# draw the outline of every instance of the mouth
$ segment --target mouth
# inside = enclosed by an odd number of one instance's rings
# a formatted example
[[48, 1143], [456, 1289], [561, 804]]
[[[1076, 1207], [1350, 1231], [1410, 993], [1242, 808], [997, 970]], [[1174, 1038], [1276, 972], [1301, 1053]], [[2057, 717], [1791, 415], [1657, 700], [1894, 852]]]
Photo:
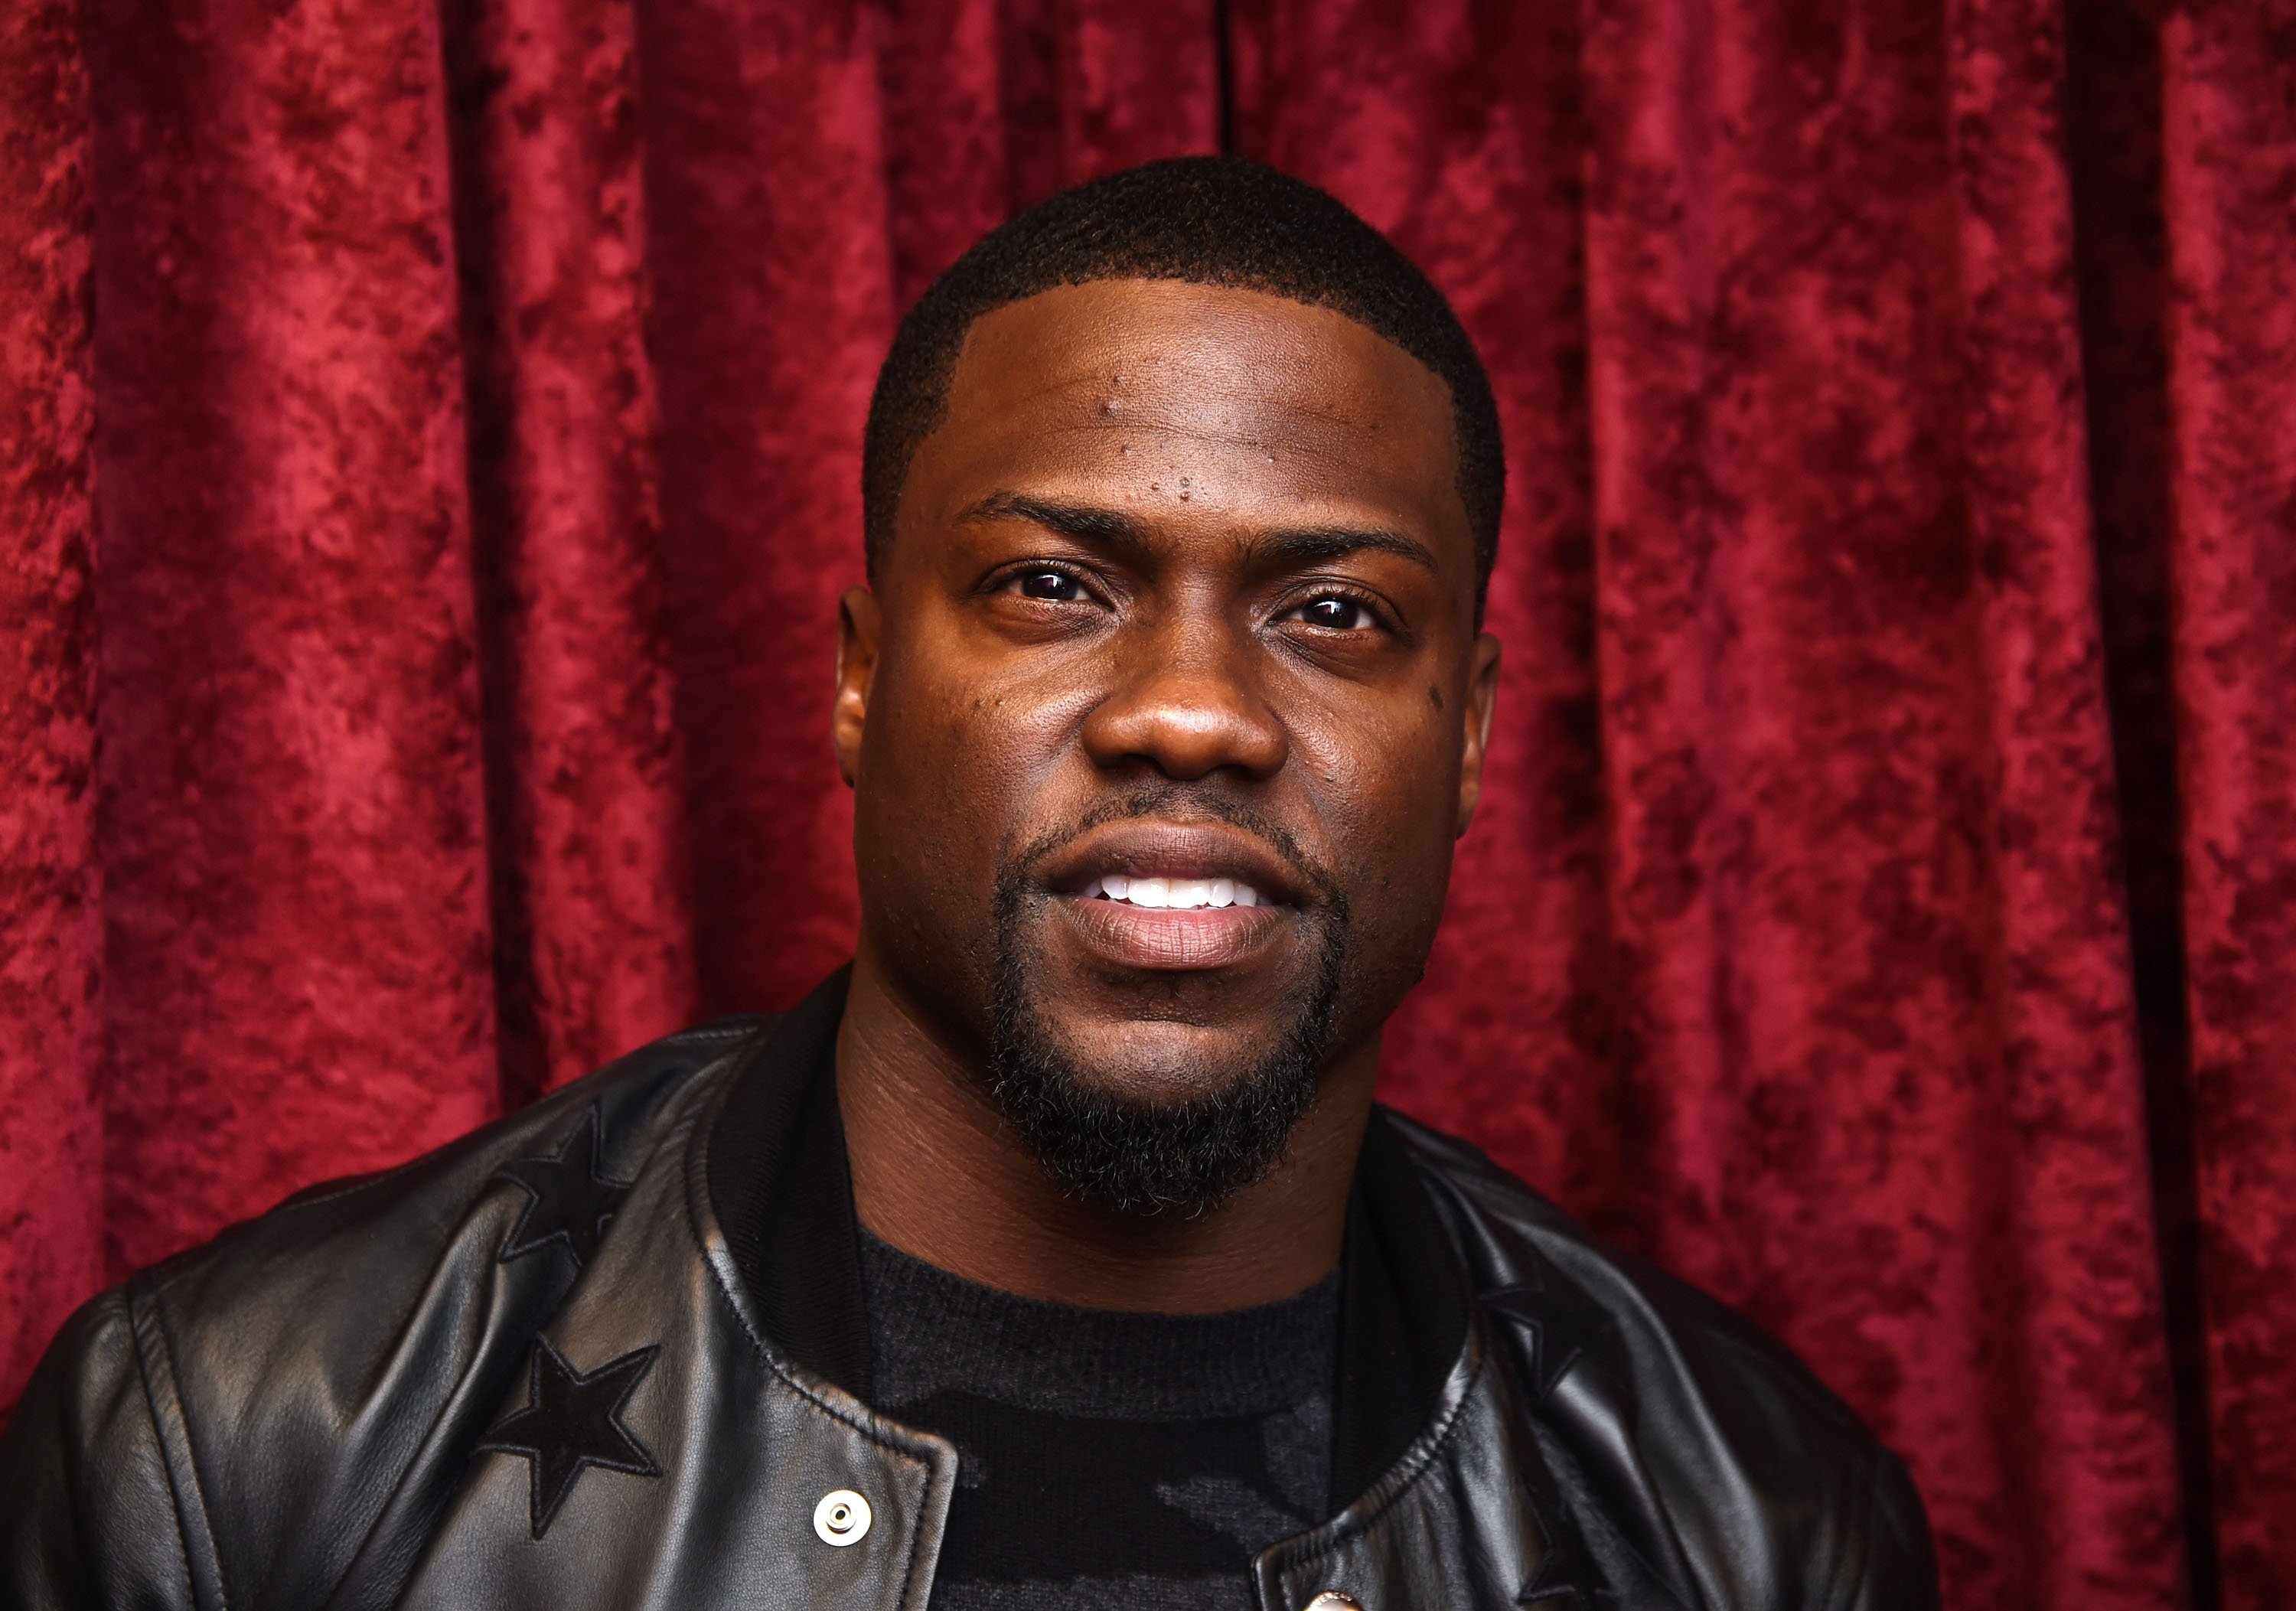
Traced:
[[1111, 872], [1092, 881], [1078, 895], [1087, 899], [1102, 899], [1138, 908], [1183, 910], [1238, 907], [1248, 908], [1272, 903], [1250, 884], [1228, 877], [1196, 878], [1155, 875], [1135, 877]]
[[1044, 887], [1066, 929], [1099, 961], [1119, 968], [1166, 972], [1228, 970], [1260, 959], [1288, 938], [1300, 936], [1307, 886], [1284, 859], [1255, 837], [1223, 825], [1177, 825], [1131, 819], [1089, 833], [1068, 847], [1046, 870]]

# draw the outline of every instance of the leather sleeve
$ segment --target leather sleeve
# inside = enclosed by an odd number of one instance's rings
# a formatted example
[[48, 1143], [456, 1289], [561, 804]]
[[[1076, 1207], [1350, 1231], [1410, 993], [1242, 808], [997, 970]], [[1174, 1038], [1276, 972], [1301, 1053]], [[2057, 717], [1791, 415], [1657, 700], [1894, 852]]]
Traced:
[[1932, 1542], [1922, 1501], [1905, 1466], [1895, 1455], [1883, 1454], [1869, 1499], [1868, 1541], [1864, 1571], [1838, 1599], [1844, 1611], [1938, 1611], [1939, 1595]]
[[116, 1290], [95, 1299], [71, 1318], [46, 1352], [0, 1439], [0, 1611], [148, 1611], [195, 1606], [176, 1504], [126, 1297]]

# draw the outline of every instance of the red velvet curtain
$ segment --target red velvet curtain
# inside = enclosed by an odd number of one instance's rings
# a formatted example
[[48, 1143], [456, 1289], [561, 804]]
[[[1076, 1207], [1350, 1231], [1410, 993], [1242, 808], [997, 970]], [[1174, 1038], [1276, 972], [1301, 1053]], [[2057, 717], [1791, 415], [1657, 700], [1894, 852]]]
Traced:
[[824, 744], [832, 599], [859, 573], [857, 442], [869, 384], [899, 308], [977, 232], [1058, 185], [1159, 153], [1230, 148], [1316, 178], [1392, 233], [1451, 293], [1492, 366], [1513, 459], [1492, 622], [1508, 646], [1493, 777], [1431, 974], [1390, 1037], [1390, 1097], [1473, 1138], [1605, 1230], [1752, 1311], [1907, 1452], [1931, 1509], [1954, 1607], [2267, 1608], [2296, 1604], [2296, 1075], [2278, 1042], [2296, 1023], [2296, 4], [2081, 0], [16, 0], [0, 19], [0, 1400], [72, 1303], [316, 1177], [390, 1164], [698, 1013], [787, 1002], [840, 957], [853, 923], [846, 807]]

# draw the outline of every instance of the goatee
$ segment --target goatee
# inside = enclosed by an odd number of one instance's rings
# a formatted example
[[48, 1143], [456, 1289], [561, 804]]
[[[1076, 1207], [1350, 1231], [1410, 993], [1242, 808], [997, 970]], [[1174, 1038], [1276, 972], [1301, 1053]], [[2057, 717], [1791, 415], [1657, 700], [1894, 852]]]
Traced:
[[994, 977], [988, 1066], [990, 1091], [1002, 1114], [1034, 1152], [1050, 1178], [1079, 1197], [1126, 1213], [1200, 1215], [1267, 1174], [1283, 1157], [1293, 1130], [1313, 1104], [1329, 1046], [1347, 956], [1347, 902], [1335, 880], [1308, 863], [1284, 833], [1242, 809], [1220, 801], [1214, 812], [1269, 842], [1319, 894], [1308, 920], [1321, 931], [1315, 973], [1284, 1029], [1248, 1065], [1234, 1071], [1212, 1071], [1198, 1092], [1163, 1102], [1133, 1102], [1113, 1093], [1078, 1067], [1035, 1010], [1026, 933], [1029, 900], [1041, 900], [1028, 870], [1059, 844], [1113, 815], [1144, 815], [1160, 802], [1153, 797], [1127, 801], [1070, 832], [1037, 843], [1000, 867], [994, 903]]

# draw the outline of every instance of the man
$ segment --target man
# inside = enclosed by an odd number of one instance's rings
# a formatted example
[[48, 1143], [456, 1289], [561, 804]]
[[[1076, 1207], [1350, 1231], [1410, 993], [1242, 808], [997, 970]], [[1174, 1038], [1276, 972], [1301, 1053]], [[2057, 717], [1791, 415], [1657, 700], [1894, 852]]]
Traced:
[[1721, 1307], [1605, 1248], [1473, 1151], [1373, 1106], [1382, 1024], [1421, 974], [1479, 788], [1499, 654], [1479, 622], [1502, 503], [1499, 426], [1480, 362], [1443, 300], [1388, 242], [1322, 192], [1263, 168], [1211, 159], [1150, 165], [1059, 196], [989, 235], [934, 285], [906, 320], [877, 385], [864, 455], [870, 587], [842, 600], [833, 714], [836, 760], [854, 792], [862, 919], [855, 960], [790, 1015], [708, 1024], [641, 1050], [503, 1122], [392, 1172], [312, 1191], [94, 1302], [66, 1327], [0, 1450], [0, 1602], [11, 1607], [855, 1606], [923, 1607], [1926, 1607], [1935, 1600], [1925, 1524], [1905, 1470], [1785, 1351]]

